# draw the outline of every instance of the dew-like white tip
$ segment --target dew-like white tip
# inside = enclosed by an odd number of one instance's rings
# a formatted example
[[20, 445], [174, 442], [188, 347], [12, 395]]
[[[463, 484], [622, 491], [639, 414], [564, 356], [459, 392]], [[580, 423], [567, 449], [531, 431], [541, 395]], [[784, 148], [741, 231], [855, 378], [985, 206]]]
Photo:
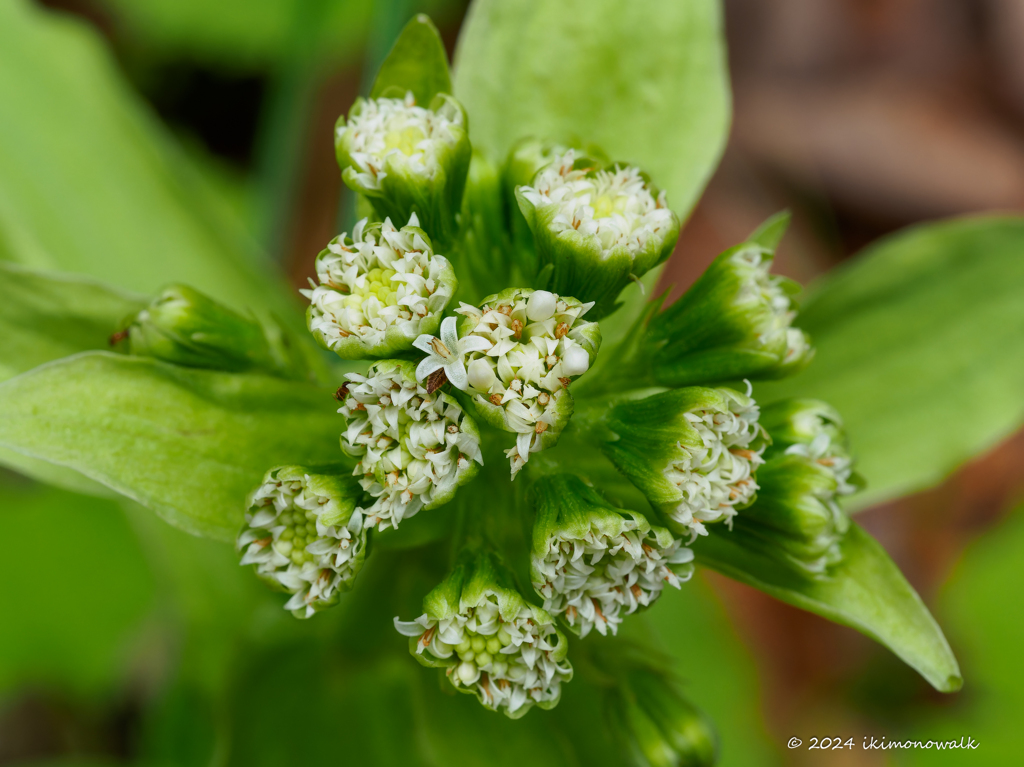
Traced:
[[529, 298], [527, 303], [526, 312], [528, 319], [534, 322], [540, 322], [550, 318], [555, 314], [557, 300], [555, 295], [549, 291], [541, 290], [535, 290]]
[[589, 355], [586, 350], [579, 346], [574, 346], [566, 350], [562, 360], [563, 370], [567, 376], [578, 376], [583, 374], [589, 369], [590, 363]]

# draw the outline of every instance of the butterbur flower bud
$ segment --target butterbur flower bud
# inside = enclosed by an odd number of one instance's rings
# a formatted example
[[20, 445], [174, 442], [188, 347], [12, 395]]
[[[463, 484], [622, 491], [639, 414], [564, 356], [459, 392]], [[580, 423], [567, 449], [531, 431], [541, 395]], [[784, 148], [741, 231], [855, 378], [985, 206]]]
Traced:
[[306, 365], [301, 355], [279, 328], [242, 315], [189, 286], [179, 284], [167, 287], [144, 309], [131, 319], [127, 328], [116, 336], [127, 336], [129, 350], [132, 355], [151, 357], [177, 365], [235, 372], [259, 372], [286, 378], [305, 378], [308, 374]]
[[717, 738], [709, 719], [681, 695], [670, 681], [648, 669], [637, 669], [628, 674], [621, 688], [610, 693], [607, 703], [608, 721], [611, 731], [633, 767], [711, 767], [717, 760]]
[[664, 192], [660, 192], [638, 168], [616, 164], [607, 166], [590, 158], [580, 158], [576, 150], [570, 149], [539, 171], [529, 185], [519, 187], [516, 193], [520, 209], [533, 234], [542, 278], [546, 267], [551, 269], [547, 285], [555, 292], [573, 295], [595, 303], [594, 317], [602, 317], [614, 309], [616, 298], [625, 286], [668, 258], [679, 236], [680, 220], [667, 206]]
[[532, 488], [536, 510], [531, 557], [531, 578], [535, 590], [544, 600], [544, 609], [562, 619], [575, 634], [584, 637], [595, 627], [600, 634], [615, 634], [623, 617], [651, 605], [667, 585], [679, 588], [693, 573], [693, 553], [665, 528], [651, 525], [642, 514], [617, 508], [609, 503], [591, 486], [579, 477], [563, 474], [543, 477]]
[[437, 94], [429, 105], [417, 104], [412, 92], [400, 98], [357, 99], [346, 120], [340, 117], [335, 132], [336, 154], [346, 185], [369, 198], [379, 214], [397, 221], [407, 221], [413, 213], [417, 214], [425, 230], [442, 243], [449, 243], [455, 231], [455, 215], [459, 211], [471, 155], [465, 112], [460, 104], [448, 94]]
[[459, 324], [459, 334], [467, 343], [474, 338], [485, 342], [479, 350], [472, 351], [465, 357], [472, 377], [467, 378], [468, 390], [480, 418], [496, 428], [517, 434], [516, 445], [505, 451], [510, 461], [513, 479], [529, 459], [529, 454], [554, 445], [573, 412], [573, 402], [568, 390], [571, 381], [586, 372], [595, 359], [600, 345], [599, 324], [580, 319], [592, 305], [546, 291], [513, 288], [486, 298], [479, 308], [462, 303], [457, 312], [464, 315]]
[[723, 521], [727, 523], [756, 497], [759, 485], [754, 473], [763, 462], [762, 455], [769, 440], [758, 422], [759, 409], [755, 401], [748, 396], [727, 388], [689, 387], [616, 404], [601, 415], [597, 434], [604, 440], [603, 449], [616, 466], [664, 516], [670, 528], [678, 533], [690, 533], [691, 539], [707, 533], [705, 524]]
[[253, 564], [259, 577], [274, 587], [294, 595], [285, 605], [296, 617], [307, 618], [320, 610], [336, 604], [342, 592], [349, 590], [363, 565], [366, 553], [366, 531], [358, 504], [362, 494], [356, 481], [345, 472], [295, 466], [283, 466], [269, 470], [261, 485], [250, 496], [245, 525], [237, 538], [237, 547], [242, 552], [241, 565]]
[[808, 335], [791, 325], [797, 313], [793, 297], [800, 289], [796, 282], [768, 273], [774, 257], [774, 251], [757, 242], [747, 242], [722, 253], [683, 296], [666, 310], [652, 317], [642, 344], [643, 355], [649, 360], [651, 378], [659, 385], [676, 387], [700, 383], [755, 379], [779, 378], [796, 372], [810, 361], [814, 353]]
[[345, 416], [348, 425], [341, 437], [341, 446], [346, 453], [359, 458], [354, 473], [363, 489], [375, 501], [364, 510], [367, 526], [385, 530], [425, 509], [432, 509], [452, 499], [458, 487], [472, 480], [483, 462], [478, 426], [453, 397], [440, 391], [430, 392], [416, 381], [414, 364], [406, 361], [385, 360], [371, 365], [366, 375], [348, 374], [349, 382], [338, 391], [342, 404], [338, 412]]
[[332, 240], [316, 260], [318, 284], [311, 283], [312, 289], [300, 291], [311, 301], [306, 315], [308, 327], [320, 344], [345, 359], [379, 358], [410, 350], [419, 334], [437, 332], [442, 314], [458, 284], [450, 263], [443, 256], [434, 254], [429, 240], [414, 214], [407, 225], [397, 230], [389, 218], [381, 224], [368, 224], [365, 218], [354, 227], [351, 238], [344, 234]]
[[567, 639], [557, 628], [550, 614], [526, 601], [515, 587], [511, 573], [494, 553], [477, 549], [465, 549], [447, 578], [426, 596], [423, 603], [424, 613], [413, 621], [404, 622], [395, 617], [395, 629], [409, 638], [410, 653], [425, 666], [444, 668], [451, 684], [460, 692], [473, 693], [484, 706], [517, 720], [535, 705], [543, 709], [553, 708], [559, 701], [562, 683], [572, 679], [572, 668], [567, 659]]
[[760, 489], [756, 502], [741, 514], [734, 531], [751, 545], [812, 574], [822, 573], [841, 558], [839, 543], [849, 527], [849, 519], [838, 503], [839, 498], [853, 493], [863, 485], [861, 478], [854, 473], [841, 418], [829, 404], [815, 400], [785, 400], [766, 407], [763, 416], [773, 440], [767, 461], [759, 470], [757, 477]]

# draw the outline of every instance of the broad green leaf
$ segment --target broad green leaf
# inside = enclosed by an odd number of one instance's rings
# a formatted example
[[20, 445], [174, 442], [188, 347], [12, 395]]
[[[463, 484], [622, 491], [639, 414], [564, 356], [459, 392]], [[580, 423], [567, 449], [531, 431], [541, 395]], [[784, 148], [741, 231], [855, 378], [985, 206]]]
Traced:
[[853, 498], [859, 508], [936, 484], [960, 465], [997, 444], [1024, 424], [1024, 235], [1024, 218], [978, 217], [919, 226], [884, 239], [832, 273], [812, 290], [797, 323], [809, 332], [819, 352], [809, 367], [792, 379], [756, 386], [755, 396], [765, 402], [792, 396], [820, 398], [834, 404], [846, 421], [853, 452], [868, 483], [867, 491]]
[[70, 491], [100, 497], [116, 497], [116, 493], [109, 488], [65, 466], [61, 466], [5, 448], [0, 447], [0, 466], [6, 467], [34, 480]]
[[0, 3], [0, 101], [4, 106], [4, 118], [0, 123], [0, 258], [39, 268], [60, 269], [89, 275], [127, 289], [150, 293], [172, 280], [186, 282], [236, 307], [275, 310], [297, 325], [296, 301], [281, 290], [268, 265], [242, 227], [191, 166], [186, 157], [122, 81], [96, 34], [81, 22], [56, 15], [24, 0]]
[[148, 359], [125, 357], [105, 352], [88, 352], [42, 366], [0, 385], [0, 446], [72, 469], [135, 500], [187, 532], [232, 541], [241, 524], [245, 498], [272, 465], [288, 463], [326, 463], [340, 459], [338, 437], [341, 425], [330, 392], [311, 385], [252, 375], [240, 375], [180, 368]]
[[144, 308], [149, 299], [117, 291], [88, 278], [54, 272], [40, 272], [0, 261], [0, 382], [46, 362], [83, 351], [108, 349], [110, 335], [120, 328], [125, 319]]
[[0, 694], [20, 685], [45, 685], [71, 694], [109, 694], [117, 688], [127, 670], [125, 662], [127, 646], [154, 605], [154, 580], [132, 531], [116, 503], [22, 483], [0, 480], [0, 535], [7, 544], [0, 563]]
[[823, 578], [810, 578], [760, 552], [743, 545], [741, 530], [731, 531], [712, 526], [709, 534], [692, 544], [697, 562], [754, 587], [785, 602], [858, 630], [887, 647], [940, 691], [951, 692], [960, 688], [962, 681], [958, 665], [941, 630], [917, 594], [879, 544], [858, 525], [853, 523], [841, 543], [842, 560]]
[[685, 215], [692, 208], [723, 151], [729, 127], [731, 105], [722, 29], [721, 7], [718, 0], [623, 2], [615, 0], [479, 0], [472, 5], [461, 33], [455, 57], [455, 95], [469, 110], [472, 142], [500, 162], [515, 141], [527, 135], [557, 139], [573, 136], [602, 146], [613, 159], [637, 163], [668, 193], [669, 206]]
[[417, 15], [405, 26], [387, 57], [382, 64], [370, 94], [371, 98], [379, 98], [391, 87], [402, 91], [412, 91], [419, 105], [426, 107], [438, 93], [452, 93], [452, 88], [445, 48], [436, 27], [426, 15]]
[[957, 707], [903, 713], [912, 722], [897, 736], [901, 739], [948, 741], [970, 736], [980, 745], [976, 751], [916, 751], [900, 753], [895, 761], [899, 765], [960, 765], [968, 763], [992, 767], [1018, 763], [1020, 758], [1020, 722], [1024, 720], [1024, 655], [1020, 650], [1024, 642], [1024, 625], [1017, 610], [1012, 608], [1024, 586], [1024, 572], [1020, 565], [1024, 542], [1024, 506], [972, 544], [955, 570], [940, 600], [941, 607], [955, 631], [966, 672], [964, 698]]

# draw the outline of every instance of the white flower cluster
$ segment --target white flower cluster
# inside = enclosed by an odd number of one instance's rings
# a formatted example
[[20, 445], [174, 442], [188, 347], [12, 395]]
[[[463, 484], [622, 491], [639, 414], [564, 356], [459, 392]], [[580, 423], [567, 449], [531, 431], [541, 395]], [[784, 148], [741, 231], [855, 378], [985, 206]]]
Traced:
[[730, 412], [719, 412], [712, 410], [696, 410], [685, 413], [686, 420], [698, 433], [702, 444], [698, 446], [678, 443], [684, 455], [670, 463], [664, 472], [667, 479], [679, 488], [682, 498], [669, 513], [673, 520], [689, 529], [693, 537], [708, 534], [703, 523], [724, 520], [730, 522], [736, 511], [752, 501], [758, 489], [754, 474], [758, 466], [764, 463], [763, 454], [765, 446], [751, 450], [751, 444], [762, 434], [758, 422], [759, 408], [751, 399], [747, 405], [725, 390], [729, 402]]
[[[351, 241], [344, 234], [332, 240], [316, 260], [318, 285], [311, 282], [311, 289], [301, 291], [311, 302], [308, 321], [309, 329], [328, 349], [349, 356], [352, 351], [352, 336], [370, 351], [394, 337], [406, 346], [421, 333], [428, 318], [436, 319], [451, 298], [454, 288], [454, 274], [450, 264], [443, 256], [433, 254], [431, 247], [418, 227], [418, 221], [414, 213], [408, 225], [399, 230], [388, 219], [379, 227], [367, 225], [367, 219], [360, 220], [353, 229]], [[429, 324], [435, 329], [439, 320]]]
[[245, 524], [236, 544], [244, 551], [240, 565], [254, 564], [260, 577], [275, 583], [294, 596], [285, 604], [285, 609], [303, 612], [305, 617], [311, 616], [318, 606], [326, 606], [351, 582], [362, 562], [366, 541], [362, 515], [356, 509], [345, 526], [325, 525], [319, 518], [332, 499], [317, 493], [308, 486], [307, 479], [267, 479], [253, 495]]
[[459, 109], [447, 101], [436, 111], [417, 105], [412, 92], [407, 92], [404, 98], [383, 98], [364, 100], [360, 113], [351, 115], [347, 122], [336, 129], [336, 141], [344, 146], [354, 165], [360, 185], [370, 189], [379, 189], [387, 174], [385, 167], [388, 161], [399, 164], [403, 171], [432, 179], [440, 167], [439, 156], [445, 148], [454, 146], [460, 139], [455, 127], [463, 128], [463, 115]]
[[758, 339], [763, 346], [774, 347], [784, 340], [786, 351], [782, 360], [783, 364], [795, 362], [810, 352], [810, 346], [806, 334], [791, 325], [797, 314], [792, 298], [784, 288], [785, 279], [769, 274], [773, 259], [770, 254], [758, 247], [748, 247], [739, 249], [731, 258], [748, 268], [748, 277], [741, 285], [735, 301], [739, 308], [768, 309]]
[[461, 611], [449, 620], [433, 621], [425, 614], [413, 621], [405, 622], [395, 619], [396, 630], [407, 637], [417, 637], [416, 654], [428, 653], [438, 660], [457, 659], [446, 671], [453, 686], [474, 691], [486, 707], [496, 711], [505, 708], [510, 716], [518, 717], [535, 704], [556, 702], [560, 696], [560, 684], [571, 679], [572, 669], [567, 661], [554, 659], [556, 649], [564, 658], [563, 638], [559, 636], [550, 616], [527, 604], [519, 612], [515, 619], [505, 622], [500, 619], [497, 594], [490, 590], [480, 604]]
[[543, 559], [534, 561], [534, 568], [546, 581], [532, 584], [544, 600], [544, 609], [559, 616], [582, 638], [595, 628], [603, 635], [616, 634], [623, 617], [652, 604], [667, 585], [677, 588], [691, 577], [693, 570], [693, 552], [675, 538], [666, 548], [658, 544], [656, 532], [641, 533], [635, 520], [626, 517], [623, 533], [613, 536], [605, 535], [594, 525], [585, 537], [557, 538], [550, 540]]
[[842, 513], [834, 497], [853, 494], [859, 489], [851, 482], [853, 471], [853, 460], [842, 447], [837, 448], [831, 434], [823, 429], [808, 443], [796, 443], [785, 449], [785, 454], [804, 456], [829, 469], [837, 484], [835, 495], [824, 500], [832, 511], [837, 515]]
[[431, 394], [414, 380], [411, 365], [387, 361], [370, 367], [367, 376], [348, 374], [349, 383], [341, 391], [343, 399], [339, 412], [346, 417], [347, 426], [342, 435], [342, 448], [350, 454], [361, 458], [354, 471], [363, 489], [376, 500], [364, 511], [367, 526], [383, 531], [425, 509], [449, 500], [458, 485], [467, 480], [483, 461], [476, 424], [453, 398], [439, 391]]
[[532, 186], [521, 187], [521, 194], [536, 207], [557, 205], [559, 209], [549, 226], [556, 233], [571, 229], [593, 238], [606, 258], [616, 248], [624, 247], [630, 254], [635, 255], [645, 250], [651, 242], [660, 240], [674, 230], [675, 225], [671, 211], [667, 208], [664, 191], [655, 199], [638, 168], [617, 166], [611, 170], [573, 169], [577, 153], [570, 149], [537, 174]]
[[571, 411], [561, 402], [571, 381], [586, 372], [593, 361], [589, 352], [571, 333], [591, 305], [540, 290], [524, 290], [508, 291], [483, 304], [482, 308], [461, 304], [458, 312], [470, 319], [468, 335], [484, 339], [490, 344], [486, 351], [472, 351], [467, 355], [468, 389], [481, 408], [498, 407], [503, 409], [503, 428], [518, 434], [516, 445], [504, 452], [510, 460], [513, 479], [528, 460], [530, 452], [536, 452], [543, 448], [543, 435], [549, 429], [559, 432]]

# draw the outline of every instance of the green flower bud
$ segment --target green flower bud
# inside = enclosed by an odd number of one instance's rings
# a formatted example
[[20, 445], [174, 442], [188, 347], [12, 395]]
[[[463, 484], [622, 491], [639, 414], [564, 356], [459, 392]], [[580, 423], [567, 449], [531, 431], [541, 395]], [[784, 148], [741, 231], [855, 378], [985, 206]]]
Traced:
[[594, 316], [600, 318], [614, 310], [617, 297], [625, 286], [668, 258], [679, 236], [680, 220], [667, 206], [664, 192], [660, 192], [638, 168], [616, 164], [607, 166], [589, 157], [578, 157], [576, 150], [567, 150], [538, 172], [530, 184], [518, 187], [516, 193], [519, 207], [532, 232], [539, 261], [538, 281], [558, 293], [570, 294], [595, 303]]
[[[572, 668], [566, 658], [568, 643], [548, 612], [527, 602], [515, 587], [511, 573], [493, 552], [470, 548], [461, 553], [452, 572], [424, 598], [424, 613], [413, 621], [404, 622], [395, 617], [395, 629], [409, 638], [410, 653], [423, 665], [444, 668], [451, 684], [460, 692], [473, 693], [484, 706], [517, 720], [535, 705], [549, 710], [559, 703], [562, 683], [572, 679]], [[496, 640], [501, 647], [492, 654], [487, 647]], [[484, 649], [479, 655], [473, 648], [478, 645]]]
[[649, 670], [638, 669], [629, 673], [624, 688], [611, 695], [608, 704], [608, 720], [613, 733], [634, 767], [709, 767], [717, 761], [717, 738], [710, 720], [679, 694], [674, 685], [664, 678]]
[[337, 604], [341, 593], [350, 589], [364, 562], [366, 551], [366, 531], [358, 504], [363, 495], [357, 482], [340, 469], [284, 466], [269, 470], [261, 485], [250, 496], [244, 526], [237, 539], [237, 548], [242, 552], [241, 565], [254, 565], [258, 576], [273, 587], [294, 595], [285, 605], [298, 618], [308, 618], [318, 611]]
[[786, 278], [768, 274], [775, 254], [773, 248], [752, 240], [722, 253], [684, 295], [664, 311], [652, 317], [642, 344], [643, 354], [648, 358], [653, 382], [671, 387], [736, 380], [781, 378], [796, 372], [808, 363], [814, 354], [808, 335], [791, 325], [797, 313], [793, 297], [800, 289], [798, 284]]
[[624, 616], [650, 606], [660, 595], [666, 584], [677, 588], [693, 574], [693, 554], [665, 528], [651, 525], [642, 514], [614, 507], [583, 479], [569, 474], [543, 476], [532, 488], [536, 509], [531, 557], [531, 578], [535, 590], [544, 600], [544, 609], [561, 618], [575, 634], [584, 637], [595, 627], [602, 634], [615, 634]]
[[237, 372], [259, 372], [286, 378], [304, 378], [308, 376], [308, 369], [301, 355], [280, 328], [270, 324], [264, 325], [254, 318], [243, 316], [187, 285], [173, 285], [166, 288], [144, 309], [132, 318], [126, 330], [118, 336], [126, 334], [131, 355], [150, 357], [181, 366]]
[[440, 243], [451, 243], [456, 230], [455, 217], [460, 207], [471, 155], [465, 111], [453, 97], [444, 93], [436, 94], [428, 108], [417, 104], [411, 91], [400, 98], [357, 99], [346, 120], [340, 117], [335, 132], [336, 155], [346, 186], [369, 198], [382, 218], [407, 222], [415, 212], [426, 231]]
[[360, 459], [353, 471], [363, 489], [376, 500], [364, 511], [367, 526], [383, 531], [416, 514], [422, 509], [431, 509], [446, 503], [454, 497], [456, 490], [474, 477], [483, 461], [480, 449], [480, 433], [475, 422], [454, 398], [440, 391], [430, 392], [416, 381], [413, 362], [386, 360], [371, 365], [365, 376], [348, 373], [349, 382], [338, 391], [342, 404], [339, 411], [348, 421], [341, 439], [342, 450]]
[[762, 420], [774, 440], [767, 459], [756, 475], [760, 488], [756, 502], [739, 516], [734, 530], [745, 542], [805, 571], [816, 574], [824, 572], [840, 558], [839, 543], [849, 527], [849, 519], [839, 506], [838, 497], [856, 492], [864, 483], [853, 471], [841, 417], [829, 404], [814, 400], [783, 400], [764, 409]]
[[370, 224], [364, 219], [356, 225], [351, 238], [344, 234], [334, 239], [315, 261], [319, 284], [301, 292], [312, 302], [306, 313], [309, 329], [320, 344], [345, 359], [379, 358], [410, 350], [419, 334], [437, 332], [442, 314], [458, 284], [450, 263], [443, 256], [434, 254], [429, 239], [413, 215], [409, 225], [397, 230], [389, 219], [381, 224]]
[[723, 521], [729, 523], [736, 513], [754, 500], [759, 486], [753, 475], [763, 461], [762, 454], [769, 440], [758, 422], [759, 408], [752, 398], [733, 390], [691, 387], [658, 394], [642, 399], [619, 402], [602, 414], [595, 431], [603, 440], [603, 449], [616, 466], [665, 517], [671, 530], [696, 536], [707, 534], [705, 524]]
[[505, 451], [510, 461], [513, 479], [526, 463], [530, 454], [554, 445], [573, 412], [573, 402], [568, 390], [571, 381], [584, 374], [595, 360], [600, 343], [599, 325], [580, 319], [592, 305], [546, 291], [512, 288], [484, 300], [479, 308], [463, 304], [457, 310], [463, 317], [459, 326], [459, 336], [465, 341], [474, 337], [487, 341], [487, 349], [468, 352], [466, 358], [468, 391], [481, 419], [496, 428], [517, 434], [516, 446]]

